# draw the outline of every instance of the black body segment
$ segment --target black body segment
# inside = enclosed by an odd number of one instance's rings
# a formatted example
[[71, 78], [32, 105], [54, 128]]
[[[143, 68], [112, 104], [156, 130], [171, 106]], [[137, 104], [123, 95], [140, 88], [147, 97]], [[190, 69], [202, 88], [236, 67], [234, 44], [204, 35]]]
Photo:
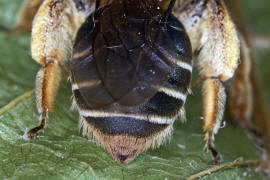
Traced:
[[191, 49], [191, 46], [188, 35], [186, 33], [184, 27], [178, 20], [175, 16], [172, 15], [169, 17], [169, 21], [167, 23], [168, 29], [167, 27], [168, 34], [172, 40], [175, 46], [175, 49], [173, 49], [177, 51], [174, 52], [177, 59], [186, 63], [190, 65], [193, 63], [191, 62], [192, 56], [192, 51], [187, 49]]
[[113, 134], [111, 135], [118, 134], [128, 134], [139, 138], [142, 137], [148, 137], [168, 127], [168, 124], [163, 124], [153, 123], [142, 120], [138, 120], [133, 118], [127, 117], [86, 117], [86, 121], [91, 125], [103, 132], [107, 134]]
[[174, 71], [171, 75], [169, 79], [166, 83], [165, 86], [169, 88], [177, 90], [183, 93], [184, 94], [186, 94], [189, 88], [190, 83], [191, 81], [192, 75], [191, 71], [188, 70], [180, 67], [176, 67]]
[[[90, 16], [80, 29], [77, 35], [73, 51], [73, 57], [71, 67], [74, 99], [78, 107], [80, 114], [86, 119], [87, 123], [105, 133], [114, 134], [127, 134], [138, 137], [145, 137], [161, 131], [174, 121], [178, 115], [185, 102], [190, 84], [192, 67], [191, 56], [191, 47], [189, 39], [181, 23], [172, 15], [168, 17], [168, 22], [163, 22], [162, 19], [165, 11], [161, 8], [152, 8], [156, 6], [155, 1], [127, 0], [120, 0], [116, 1], [110, 1], [110, 4], [99, 8], [96, 13]], [[137, 119], [141, 116], [144, 119]]]
[[157, 92], [155, 96], [151, 98], [145, 103], [140, 107], [140, 112], [144, 114], [152, 115], [156, 115], [166, 117], [171, 117], [169, 118], [175, 117], [184, 103], [184, 100], [180, 99], [177, 99], [171, 96], [170, 96], [163, 92]]

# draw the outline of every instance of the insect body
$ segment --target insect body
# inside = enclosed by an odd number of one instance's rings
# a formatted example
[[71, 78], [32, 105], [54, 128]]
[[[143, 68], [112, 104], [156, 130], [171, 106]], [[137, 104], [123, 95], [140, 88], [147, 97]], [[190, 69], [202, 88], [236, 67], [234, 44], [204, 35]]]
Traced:
[[[232, 77], [238, 64], [239, 54], [239, 40], [234, 26], [222, 1], [218, 0], [190, 0], [175, 7], [172, 15], [175, 0], [68, 0], [41, 0], [37, 1], [27, 0], [21, 13], [21, 17], [27, 17], [30, 8], [33, 15], [33, 7], [39, 7], [33, 21], [31, 45], [32, 57], [43, 66], [37, 75], [36, 95], [38, 111], [40, 115], [40, 125], [32, 129], [27, 133], [30, 138], [35, 138], [40, 130], [44, 129], [48, 118], [48, 112], [52, 112], [54, 99], [61, 77], [61, 70], [72, 51], [71, 72], [71, 78], [74, 103], [80, 114], [80, 125], [85, 135], [104, 147], [118, 163], [127, 163], [134, 159], [139, 153], [148, 149], [157, 147], [170, 137], [173, 127], [173, 123], [180, 114], [184, 114], [184, 105], [190, 86], [192, 67], [192, 52], [195, 59], [194, 63], [199, 68], [202, 79], [204, 129], [207, 150], [211, 151], [216, 162], [220, 158], [214, 147], [214, 134], [218, 131], [223, 115], [226, 94], [222, 83]], [[22, 18], [15, 29], [21, 29], [29, 22], [29, 18]]]
[[173, 123], [180, 113], [186, 98], [191, 78], [191, 45], [182, 25], [175, 17], [171, 16], [164, 21], [164, 13], [154, 2], [122, 1], [113, 1], [112, 3], [101, 8], [93, 15], [88, 18], [78, 32], [74, 48], [71, 68], [72, 74], [72, 82], [74, 98], [81, 116], [81, 123], [85, 135], [94, 139], [109, 151], [117, 162], [129, 162], [141, 152], [149, 148], [159, 146], [171, 133]]

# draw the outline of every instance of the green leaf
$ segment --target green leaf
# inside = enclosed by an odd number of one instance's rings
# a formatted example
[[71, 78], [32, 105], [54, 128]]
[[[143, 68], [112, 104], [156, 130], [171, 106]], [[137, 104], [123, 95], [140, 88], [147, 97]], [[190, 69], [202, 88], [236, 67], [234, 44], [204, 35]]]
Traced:
[[[34, 89], [35, 77], [39, 67], [30, 57], [30, 33], [24, 33], [19, 35], [11, 36], [0, 34], [0, 105], [0, 150], [0, 179], [185, 179], [206, 169], [214, 167], [211, 163], [211, 155], [202, 150], [204, 146], [201, 117], [201, 103], [200, 88], [193, 89], [193, 94], [189, 96], [186, 107], [188, 120], [186, 123], [176, 122], [173, 138], [170, 143], [158, 149], [145, 152], [128, 165], [118, 165], [105, 150], [84, 138], [78, 130], [78, 113], [70, 110], [71, 102], [71, 88], [68, 82], [62, 82], [56, 101], [55, 112], [50, 114], [50, 121], [44, 133], [36, 140], [27, 140], [22, 137], [27, 129], [38, 125], [38, 115], [36, 110], [35, 97], [30, 93]], [[226, 115], [224, 119], [227, 123], [225, 127], [221, 129], [216, 137], [216, 148], [222, 155], [222, 164], [241, 159], [247, 160], [260, 158], [261, 152], [237, 124], [231, 122], [230, 117]], [[239, 179], [267, 179], [262, 173], [256, 171], [254, 167], [236, 168], [228, 170], [223, 170], [206, 176], [201, 179], [220, 179], [224, 180]], [[21, 0], [14, 0], [10, 1], [0, 0], [0, 23], [10, 27], [14, 24]], [[263, 73], [269, 73], [266, 68], [270, 66], [269, 61], [264, 69]], [[264, 20], [268, 28], [270, 27], [268, 20]], [[270, 53], [268, 48], [268, 54], [263, 56], [265, 60]], [[249, 6], [253, 1], [249, 0], [247, 6], [253, 8]], [[268, 0], [259, 0], [266, 4]], [[264, 13], [270, 14], [268, 10]], [[260, 13], [253, 9], [253, 12]]]

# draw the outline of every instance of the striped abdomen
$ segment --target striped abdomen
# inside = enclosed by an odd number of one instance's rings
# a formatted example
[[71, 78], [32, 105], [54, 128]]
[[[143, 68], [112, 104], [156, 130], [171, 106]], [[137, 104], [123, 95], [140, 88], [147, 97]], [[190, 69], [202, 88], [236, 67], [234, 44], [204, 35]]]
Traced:
[[[191, 79], [192, 66], [191, 65], [191, 48], [189, 40], [182, 26], [175, 17], [171, 16], [167, 22], [163, 22], [158, 18], [152, 18], [152, 14], [163, 14], [156, 9], [145, 11], [141, 6], [129, 8], [127, 3], [125, 7], [118, 9], [122, 4], [117, 2], [107, 7], [102, 8], [99, 12], [89, 17], [78, 33], [73, 52], [73, 56], [71, 69], [72, 73], [72, 86], [74, 99], [82, 119], [82, 124], [86, 135], [93, 138], [107, 149], [118, 162], [128, 162], [134, 158], [137, 154], [151, 146], [159, 145], [164, 138], [170, 133], [173, 122], [178, 116], [185, 102]], [[97, 18], [94, 24], [93, 18]]]

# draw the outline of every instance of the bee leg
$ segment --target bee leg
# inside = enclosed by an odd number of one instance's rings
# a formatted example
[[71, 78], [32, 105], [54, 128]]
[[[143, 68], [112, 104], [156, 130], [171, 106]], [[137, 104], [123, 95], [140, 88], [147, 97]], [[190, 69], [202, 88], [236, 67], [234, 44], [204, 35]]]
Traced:
[[46, 123], [48, 119], [48, 114], [49, 112], [53, 112], [53, 106], [58, 87], [61, 79], [61, 69], [59, 65], [58, 66], [58, 61], [52, 60], [46, 60], [46, 61], [41, 69], [38, 73], [36, 79], [36, 92], [37, 104], [38, 112], [40, 115], [40, 125], [32, 129], [28, 132], [28, 137], [32, 138], [36, 138], [38, 131], [45, 129]]
[[31, 31], [32, 23], [33, 20], [35, 15], [37, 12], [40, 6], [44, 0], [25, 0], [19, 12], [17, 20], [15, 27], [11, 28], [8, 28], [0, 25], [0, 31], [3, 31], [7, 33], [8, 34], [16, 34], [21, 32], [22, 31]]
[[206, 133], [205, 132], [205, 137], [204, 139], [206, 142], [205, 146], [207, 150], [211, 152], [214, 158], [215, 163], [219, 162], [220, 158], [220, 156], [214, 147], [214, 135], [217, 133], [221, 123], [223, 116], [224, 111], [224, 107], [226, 100], [225, 88], [223, 87], [222, 82], [218, 77], [211, 77], [204, 80], [202, 88], [203, 96], [203, 129]]
[[249, 53], [247, 48], [246, 45], [244, 47], [244, 43], [241, 43], [241, 62], [238, 67], [233, 78], [232, 83], [230, 99], [230, 112], [233, 119], [233, 120], [237, 121], [241, 124], [244, 125], [250, 118], [252, 110], [252, 90], [250, 78], [250, 74], [251, 66], [249, 57], [248, 53]]
[[87, 0], [85, 4], [79, 3], [76, 4], [74, 0], [44, 0], [37, 13], [34, 20], [32, 29], [31, 46], [32, 56], [42, 67], [36, 77], [36, 90], [37, 108], [40, 115], [40, 125], [30, 130], [28, 133], [28, 138], [35, 138], [40, 130], [44, 129], [46, 125], [46, 121], [48, 120], [48, 113], [53, 111], [53, 106], [58, 87], [61, 79], [61, 67], [65, 67], [65, 61], [67, 61], [72, 51], [72, 46], [78, 30], [88, 15], [93, 11], [94, 2], [92, 6], [88, 5], [90, 1]]
[[176, 15], [183, 24], [191, 41], [193, 54], [196, 55], [195, 65], [200, 69], [200, 76], [204, 79], [202, 84], [203, 100], [203, 130], [205, 131], [206, 149], [212, 153], [215, 162], [219, 161], [220, 157], [218, 153], [214, 148], [214, 135], [218, 132], [223, 116], [226, 97], [225, 90], [222, 83], [233, 77], [235, 71], [238, 65], [238, 63], [240, 52], [238, 35], [234, 24], [223, 2], [219, 0], [188, 0], [183, 6], [175, 7], [174, 11]]
[[249, 120], [250, 120], [252, 114], [253, 104], [253, 98], [252, 91], [253, 93], [252, 87], [250, 75], [251, 75], [251, 62], [249, 50], [246, 43], [245, 44], [245, 40], [241, 37], [241, 52], [240, 56], [241, 60], [241, 63], [238, 67], [233, 78], [229, 102], [230, 106], [230, 113], [233, 120], [239, 123], [241, 127], [245, 129], [248, 133], [255, 137], [259, 140], [261, 136], [259, 132], [257, 130], [250, 126]]
[[261, 78], [257, 68], [256, 64], [253, 60], [252, 62], [252, 66], [250, 76], [251, 81], [252, 85], [252, 94], [254, 98], [253, 101], [253, 112], [254, 122], [258, 128], [259, 130], [260, 136], [259, 143], [261, 143], [263, 147], [267, 150], [267, 156], [266, 156], [268, 164], [270, 168], [270, 122], [269, 105], [268, 105], [266, 97], [264, 95], [264, 90]]
[[267, 152], [265, 152], [267, 156], [263, 156], [267, 162], [270, 168], [270, 122], [269, 105], [266, 98], [262, 81], [255, 57], [252, 49], [256, 49], [257, 48], [261, 50], [265, 48], [269, 48], [270, 44], [270, 38], [269, 34], [260, 35], [254, 34], [250, 34], [247, 30], [247, 25], [245, 24], [245, 20], [243, 10], [243, 0], [236, 1], [232, 0], [228, 0], [227, 3], [231, 10], [232, 14], [235, 18], [239, 30], [244, 37], [248, 45], [248, 46], [252, 48], [250, 54], [251, 58], [250, 82], [252, 86], [252, 94], [253, 114], [252, 118], [253, 122], [256, 126], [259, 132], [255, 137], [260, 137], [255, 139], [265, 148]]

